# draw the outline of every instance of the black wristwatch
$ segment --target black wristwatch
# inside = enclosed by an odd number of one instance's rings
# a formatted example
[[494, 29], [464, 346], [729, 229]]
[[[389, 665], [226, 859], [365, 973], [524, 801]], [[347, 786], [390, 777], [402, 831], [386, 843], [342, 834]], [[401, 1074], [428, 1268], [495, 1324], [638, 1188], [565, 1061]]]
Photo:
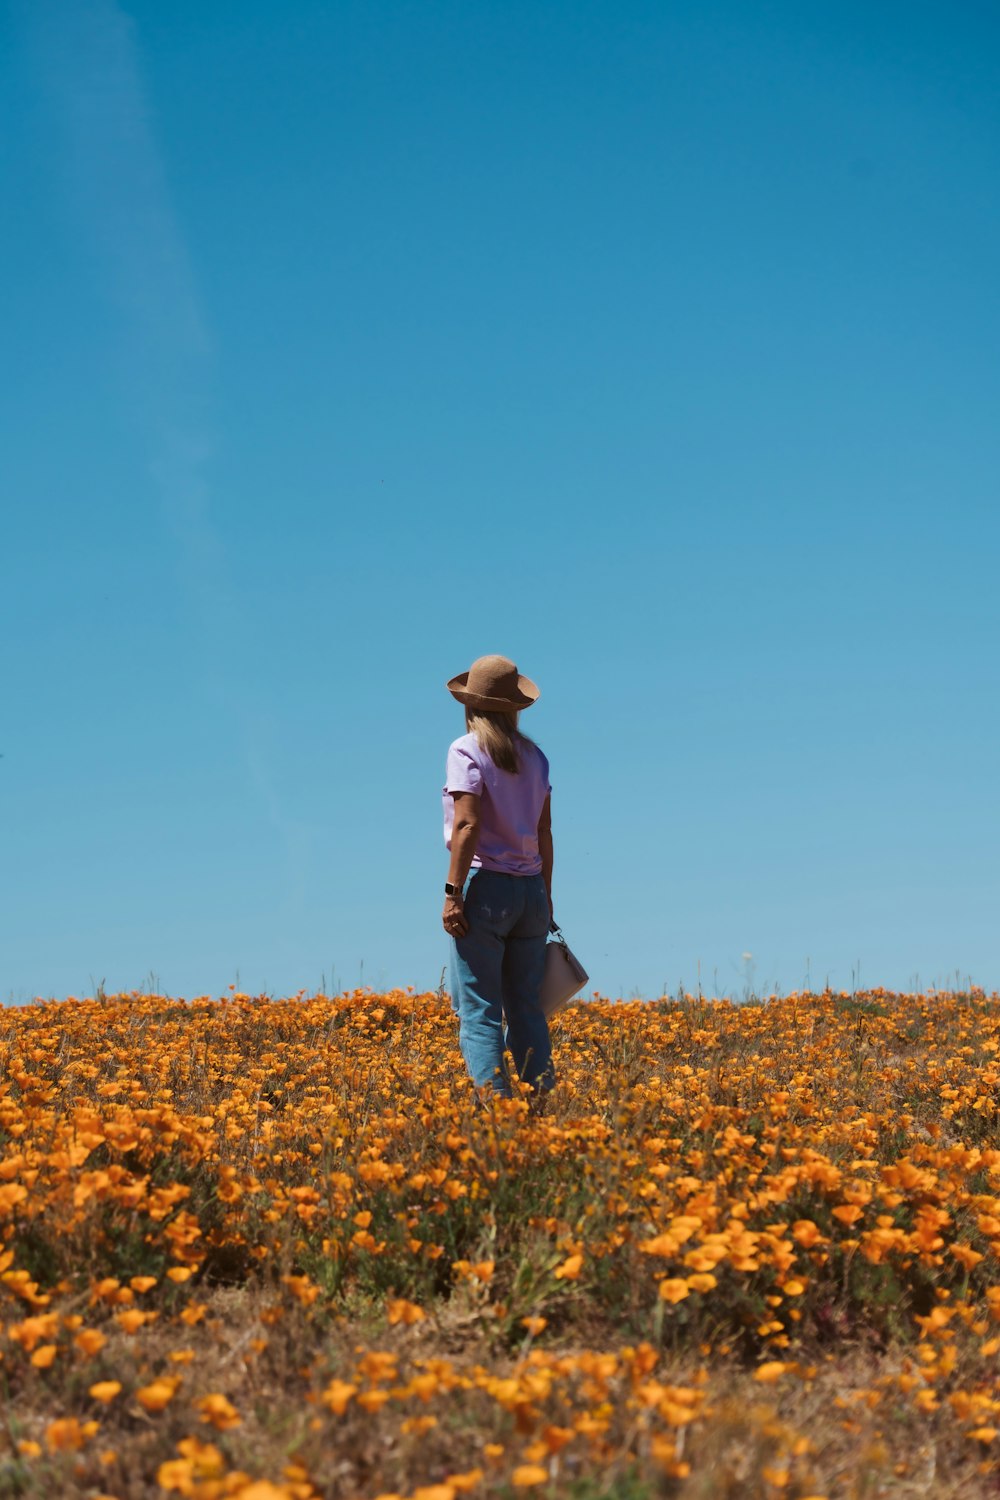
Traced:
[[446, 897], [462, 897], [462, 890], [461, 886], [446, 882], [444, 888]]

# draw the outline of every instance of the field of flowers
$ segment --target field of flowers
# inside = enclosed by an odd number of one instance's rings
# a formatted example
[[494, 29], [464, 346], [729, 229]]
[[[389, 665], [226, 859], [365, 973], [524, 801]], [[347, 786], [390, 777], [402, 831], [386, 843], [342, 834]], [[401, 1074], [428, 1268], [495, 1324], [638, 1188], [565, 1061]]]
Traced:
[[649, 1003], [588, 1002], [568, 1010], [552, 1027], [560, 1084], [540, 1119], [520, 1099], [477, 1110], [465, 1080], [448, 1003], [434, 994], [356, 992], [342, 996], [178, 1001], [135, 994], [6, 1010], [0, 1020], [0, 1371], [3, 1384], [0, 1496], [310, 1500], [312, 1496], [454, 1500], [461, 1495], [695, 1500], [997, 1495], [1000, 1445], [1000, 1002], [983, 994], [802, 994], [744, 1006], [686, 997]]

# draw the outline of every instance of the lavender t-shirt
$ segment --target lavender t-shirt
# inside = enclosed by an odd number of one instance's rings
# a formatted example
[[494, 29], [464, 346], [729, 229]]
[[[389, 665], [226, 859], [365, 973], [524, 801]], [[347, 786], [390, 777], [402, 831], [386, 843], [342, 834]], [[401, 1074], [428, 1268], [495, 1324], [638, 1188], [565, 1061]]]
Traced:
[[480, 831], [472, 866], [515, 875], [535, 875], [542, 870], [536, 827], [550, 789], [548, 760], [537, 746], [523, 741], [519, 747], [520, 773], [499, 770], [471, 732], [454, 741], [448, 751], [443, 799], [445, 844], [450, 851], [454, 816], [453, 792], [472, 793], [480, 797]]

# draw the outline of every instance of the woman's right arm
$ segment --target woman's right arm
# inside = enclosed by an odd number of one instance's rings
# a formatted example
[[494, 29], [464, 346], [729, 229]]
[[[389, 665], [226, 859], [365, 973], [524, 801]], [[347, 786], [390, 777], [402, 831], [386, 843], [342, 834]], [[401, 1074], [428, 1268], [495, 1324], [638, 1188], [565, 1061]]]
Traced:
[[554, 858], [551, 822], [551, 794], [546, 797], [540, 817], [537, 831], [539, 852], [542, 860], [542, 874], [549, 900], [550, 918], [554, 922], [552, 899], [553, 858]]
[[[451, 854], [448, 881], [461, 892], [477, 849], [480, 825], [480, 796], [472, 793], [453, 793], [454, 817], [451, 840]], [[443, 913], [443, 925], [450, 935], [460, 937], [467, 933], [469, 925], [464, 913], [464, 903], [462, 894], [446, 896]]]

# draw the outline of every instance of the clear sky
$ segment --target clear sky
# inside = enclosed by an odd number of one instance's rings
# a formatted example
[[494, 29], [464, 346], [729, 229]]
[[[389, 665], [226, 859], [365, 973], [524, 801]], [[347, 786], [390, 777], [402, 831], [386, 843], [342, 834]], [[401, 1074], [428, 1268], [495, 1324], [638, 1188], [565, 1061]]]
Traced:
[[0, 992], [5, 1001], [146, 986], [181, 995], [437, 983], [445, 960], [440, 790], [446, 745], [464, 726], [442, 684], [485, 651], [510, 654], [543, 691], [524, 723], [553, 762], [557, 916], [603, 994], [760, 988], [1000, 984], [997, 784], [1000, 668], [1000, 16], [994, 3], [805, 3], [801, 0], [496, 0], [212, 0], [14, 0], [0, 55], [3, 289], [0, 814]]

